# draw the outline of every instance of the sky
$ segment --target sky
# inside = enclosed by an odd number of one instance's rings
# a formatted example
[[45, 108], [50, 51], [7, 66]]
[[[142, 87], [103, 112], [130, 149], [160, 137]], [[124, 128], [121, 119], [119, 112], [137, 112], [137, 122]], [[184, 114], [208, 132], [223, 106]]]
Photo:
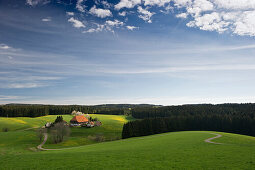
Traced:
[[84, 105], [129, 103], [136, 104], [145, 103], [167, 105], [213, 103], [244, 103], [255, 102], [255, 0], [249, 0], [10, 0], [0, 0], [0, 104], [13, 103], [48, 104], [80, 104]]

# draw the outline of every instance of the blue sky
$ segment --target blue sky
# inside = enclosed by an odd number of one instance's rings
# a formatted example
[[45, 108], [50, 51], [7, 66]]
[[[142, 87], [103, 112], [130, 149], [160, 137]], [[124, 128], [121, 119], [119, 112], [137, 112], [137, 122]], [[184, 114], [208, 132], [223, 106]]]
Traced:
[[255, 39], [255, 1], [251, 0], [115, 0], [62, 0], [0, 0], [0, 104], [11, 103], [73, 104], [133, 103], [146, 103], [168, 105], [200, 103], [206, 103], [255, 102], [255, 77]]

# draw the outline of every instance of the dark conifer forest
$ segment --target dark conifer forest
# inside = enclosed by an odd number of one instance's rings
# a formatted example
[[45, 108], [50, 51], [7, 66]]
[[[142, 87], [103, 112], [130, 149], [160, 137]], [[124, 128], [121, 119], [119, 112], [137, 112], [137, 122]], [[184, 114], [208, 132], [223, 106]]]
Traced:
[[204, 130], [228, 132], [241, 134], [255, 136], [255, 104], [220, 104], [216, 105], [208, 104], [192, 105], [170, 106], [146, 105], [119, 104], [107, 105], [86, 106], [82, 105], [24, 105], [20, 104], [0, 105], [0, 117], [36, 117], [48, 115], [61, 115], [70, 114], [73, 110], [80, 111], [84, 113], [95, 114], [124, 115], [131, 115], [138, 120], [126, 123], [123, 128], [123, 132], [122, 137], [124, 138], [156, 134], [160, 133], [177, 131], [200, 130]]

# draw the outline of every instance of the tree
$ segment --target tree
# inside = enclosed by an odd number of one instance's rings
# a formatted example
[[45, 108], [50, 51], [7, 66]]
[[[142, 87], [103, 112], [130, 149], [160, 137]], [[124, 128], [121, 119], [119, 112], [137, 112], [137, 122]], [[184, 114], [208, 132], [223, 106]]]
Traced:
[[45, 132], [46, 134], [47, 130], [48, 129], [42, 128], [38, 128], [40, 129], [37, 129], [36, 133], [37, 131], [37, 135], [40, 141], [41, 142], [43, 138]]
[[63, 141], [64, 139], [64, 137], [68, 137], [70, 134], [70, 128], [67, 126], [66, 126], [64, 122], [59, 122], [55, 124], [53, 128], [51, 128], [51, 137], [54, 143], [59, 143]]
[[57, 116], [56, 120], [55, 120], [54, 124], [58, 123], [63, 122], [63, 117], [61, 116]]

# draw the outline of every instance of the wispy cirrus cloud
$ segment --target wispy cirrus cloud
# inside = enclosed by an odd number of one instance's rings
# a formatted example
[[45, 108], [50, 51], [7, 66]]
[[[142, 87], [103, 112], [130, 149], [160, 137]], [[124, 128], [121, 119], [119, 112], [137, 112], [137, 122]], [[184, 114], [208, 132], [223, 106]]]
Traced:
[[12, 83], [8, 84], [0, 84], [0, 88], [15, 89], [20, 89], [31, 88], [35, 88], [48, 86], [47, 84], [37, 83]]
[[12, 48], [11, 47], [5, 44], [0, 44], [0, 49], [5, 50]]
[[51, 17], [46, 17], [48, 18], [43, 18], [42, 21], [44, 22], [48, 22], [52, 21]]

